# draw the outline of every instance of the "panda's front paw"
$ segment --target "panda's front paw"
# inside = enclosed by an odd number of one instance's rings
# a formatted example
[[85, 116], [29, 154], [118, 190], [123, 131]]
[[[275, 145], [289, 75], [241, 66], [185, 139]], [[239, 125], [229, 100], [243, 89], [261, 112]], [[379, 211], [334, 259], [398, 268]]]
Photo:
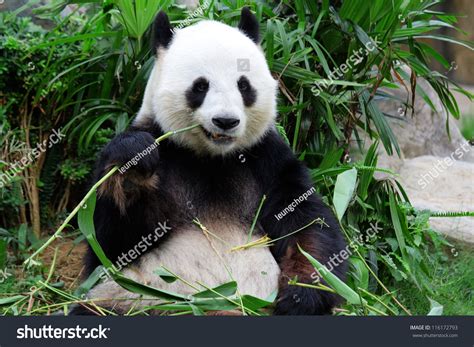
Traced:
[[337, 304], [337, 298], [334, 294], [315, 289], [289, 285], [282, 288], [280, 288], [280, 292], [277, 299], [275, 309], [273, 313], [275, 315], [324, 315], [331, 314], [332, 308]]
[[159, 162], [159, 156], [158, 145], [153, 137], [150, 133], [142, 131], [125, 132], [115, 137], [104, 149], [101, 155], [102, 168], [106, 169], [118, 165], [120, 174], [125, 174], [128, 170], [132, 170], [144, 176], [150, 176], [155, 172]]
[[96, 176], [97, 181], [114, 166], [119, 166], [118, 172], [107, 180], [100, 186], [98, 191], [100, 197], [106, 197], [112, 200], [119, 209], [122, 214], [125, 214], [128, 207], [137, 201], [145, 192], [152, 192], [157, 188], [158, 182], [158, 177], [157, 170], [160, 158], [159, 156], [158, 145], [153, 137], [150, 133], [141, 131], [129, 131], [116, 136], [102, 151]]

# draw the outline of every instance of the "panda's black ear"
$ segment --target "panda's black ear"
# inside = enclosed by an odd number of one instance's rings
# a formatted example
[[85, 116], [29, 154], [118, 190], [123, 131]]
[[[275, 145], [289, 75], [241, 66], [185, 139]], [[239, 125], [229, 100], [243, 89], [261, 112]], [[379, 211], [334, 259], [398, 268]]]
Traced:
[[253, 13], [252, 13], [248, 7], [243, 7], [241, 11], [241, 16], [240, 21], [238, 25], [238, 29], [240, 30], [257, 44], [259, 44], [260, 39], [259, 36], [259, 24], [257, 19]]
[[174, 33], [172, 28], [168, 17], [166, 13], [161, 10], [156, 17], [153, 24], [152, 39], [152, 49], [156, 52], [159, 47], [167, 48], [171, 41]]

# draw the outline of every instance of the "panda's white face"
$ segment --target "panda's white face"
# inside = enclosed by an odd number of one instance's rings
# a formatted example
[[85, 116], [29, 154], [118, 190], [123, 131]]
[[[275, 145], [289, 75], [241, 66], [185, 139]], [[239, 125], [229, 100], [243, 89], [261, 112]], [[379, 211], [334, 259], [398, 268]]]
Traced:
[[168, 48], [160, 48], [157, 60], [148, 83], [142, 108], [135, 122], [151, 117], [166, 131], [175, 130], [196, 124], [200, 126], [191, 131], [174, 136], [173, 140], [200, 153], [210, 153], [216, 155], [223, 155], [254, 145], [270, 129], [276, 116], [276, 97], [277, 83], [271, 75], [264, 56], [259, 46], [237, 29], [215, 21], [202, 21], [192, 26], [176, 31]]

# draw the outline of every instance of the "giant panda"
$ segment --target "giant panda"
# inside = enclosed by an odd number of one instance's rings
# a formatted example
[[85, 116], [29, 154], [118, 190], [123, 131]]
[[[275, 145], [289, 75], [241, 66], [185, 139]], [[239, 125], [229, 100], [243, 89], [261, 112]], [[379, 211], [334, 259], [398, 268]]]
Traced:
[[[301, 315], [330, 314], [341, 298], [332, 293], [288, 284], [291, 279], [310, 284], [314, 278], [314, 269], [298, 249], [298, 245], [323, 264], [346, 247], [340, 228], [331, 210], [314, 192], [308, 169], [298, 160], [276, 129], [277, 82], [272, 76], [260, 46], [258, 21], [248, 8], [243, 8], [237, 29], [215, 21], [202, 21], [180, 30], [173, 30], [166, 14], [160, 11], [154, 22], [152, 47], [157, 57], [145, 90], [142, 107], [128, 130], [114, 138], [102, 151], [97, 164], [96, 177], [97, 181], [115, 165], [123, 166], [140, 153], [147, 154], [105, 182], [99, 189], [94, 219], [97, 239], [110, 260], [124, 263], [123, 255], [134, 249], [135, 258], [122, 269], [125, 276], [153, 287], [181, 294], [191, 294], [203, 289], [196, 282], [212, 288], [235, 279], [238, 284], [238, 292], [265, 299], [277, 293], [273, 315]], [[127, 291], [111, 280], [105, 280], [93, 288], [87, 296], [119, 314], [127, 312], [132, 306], [139, 309], [157, 302]], [[282, 238], [269, 247], [254, 247], [237, 251], [230, 248], [248, 243], [249, 231], [260, 203], [261, 208], [251, 241], [266, 235], [272, 239]], [[163, 265], [194, 286], [179, 281], [168, 283], [155, 272]], [[164, 133], [195, 125], [199, 126], [187, 132], [177, 134], [155, 146], [153, 141]], [[88, 275], [101, 263], [90, 248], [86, 258], [86, 268]], [[347, 265], [344, 261], [331, 271], [344, 280]], [[323, 222], [303, 227], [318, 218]], [[194, 221], [198, 220], [208, 232], [204, 232]]]

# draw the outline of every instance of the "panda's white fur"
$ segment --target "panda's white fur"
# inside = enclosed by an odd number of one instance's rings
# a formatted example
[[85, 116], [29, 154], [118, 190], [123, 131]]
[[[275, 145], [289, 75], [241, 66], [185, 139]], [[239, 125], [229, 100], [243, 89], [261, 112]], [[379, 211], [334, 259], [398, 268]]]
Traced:
[[[277, 83], [272, 77], [261, 49], [238, 29], [213, 21], [203, 21], [189, 27], [176, 31], [168, 49], [160, 48], [147, 85], [142, 106], [135, 120], [135, 125], [145, 124], [151, 120], [157, 122], [165, 132], [199, 124], [211, 133], [216, 130], [210, 119], [216, 114], [230, 112], [240, 119], [240, 123], [233, 134], [235, 141], [230, 144], [218, 145], [208, 139], [199, 128], [192, 131], [172, 137], [171, 140], [194, 150], [197, 154], [205, 152], [215, 155], [224, 155], [253, 146], [273, 125], [276, 115], [276, 99]], [[154, 287], [184, 294], [190, 294], [199, 291], [180, 281], [168, 284], [155, 273], [162, 265], [175, 272], [200, 290], [204, 290], [198, 282], [210, 287], [214, 287], [233, 280], [237, 281], [239, 293], [252, 295], [264, 299], [277, 292], [280, 269], [268, 247], [254, 248], [231, 252], [232, 247], [247, 244], [249, 227], [236, 220], [221, 220], [215, 215], [202, 222], [210, 231], [225, 243], [212, 236], [208, 239], [198, 227], [173, 231], [167, 240], [155, 250], [150, 251], [141, 257], [139, 261], [123, 270], [125, 276]], [[157, 303], [149, 300], [135, 301], [139, 296], [123, 289], [111, 279], [96, 286], [87, 296], [96, 299], [114, 298], [109, 304], [119, 311], [127, 311], [131, 306], [140, 307]], [[187, 106], [184, 91], [189, 88], [193, 81], [202, 76], [209, 80], [210, 87], [203, 104], [194, 111]], [[241, 95], [236, 87], [236, 82], [242, 74], [246, 76], [257, 93], [256, 102], [250, 107], [245, 107]], [[240, 71], [238, 64], [243, 62], [248, 71]], [[241, 187], [250, 192], [252, 187]], [[261, 236], [253, 236], [253, 241]]]
[[[204, 286], [212, 288], [231, 281], [236, 281], [238, 285], [238, 294], [243, 295], [250, 295], [263, 299], [269, 299], [277, 293], [280, 270], [268, 247], [255, 247], [244, 250], [232, 251], [230, 248], [246, 244], [248, 240], [245, 231], [247, 226], [236, 223], [213, 223], [205, 221], [206, 226], [217, 238], [211, 235], [205, 236], [203, 232], [197, 228], [184, 228], [173, 233], [170, 239], [157, 249], [147, 253], [141, 257], [139, 262], [127, 267], [123, 272], [124, 276], [155, 288], [186, 295], [206, 290]], [[139, 300], [140, 295], [127, 291], [110, 279], [98, 285], [89, 293], [88, 297], [100, 300], [99, 304], [104, 304], [120, 312], [126, 312], [132, 307], [138, 309], [160, 303], [156, 299], [146, 298]], [[175, 273], [188, 283], [178, 280], [169, 284], [154, 272], [164, 266]], [[257, 236], [253, 236], [251, 241], [257, 240]]]
[[[211, 133], [217, 131], [211, 120], [215, 115], [222, 113], [231, 113], [240, 120], [240, 124], [233, 130], [234, 142], [226, 145], [219, 145], [209, 140], [199, 128], [192, 131], [174, 136], [172, 140], [193, 149], [198, 153], [204, 151], [219, 155], [230, 153], [237, 150], [250, 147], [257, 142], [272, 125], [276, 117], [276, 99], [277, 83], [271, 75], [263, 53], [259, 46], [237, 29], [215, 21], [202, 21], [194, 25], [176, 31], [168, 49], [160, 48], [157, 60], [154, 66], [145, 91], [143, 104], [134, 123], [139, 124], [150, 119], [156, 119], [164, 131], [176, 130], [195, 124], [199, 124]], [[187, 105], [183, 91], [189, 88], [192, 82], [203, 75], [210, 81], [210, 86], [204, 102], [198, 109], [193, 111]], [[245, 107], [242, 98], [236, 86], [237, 81], [241, 75], [245, 75], [257, 92], [256, 102], [250, 107]]]

